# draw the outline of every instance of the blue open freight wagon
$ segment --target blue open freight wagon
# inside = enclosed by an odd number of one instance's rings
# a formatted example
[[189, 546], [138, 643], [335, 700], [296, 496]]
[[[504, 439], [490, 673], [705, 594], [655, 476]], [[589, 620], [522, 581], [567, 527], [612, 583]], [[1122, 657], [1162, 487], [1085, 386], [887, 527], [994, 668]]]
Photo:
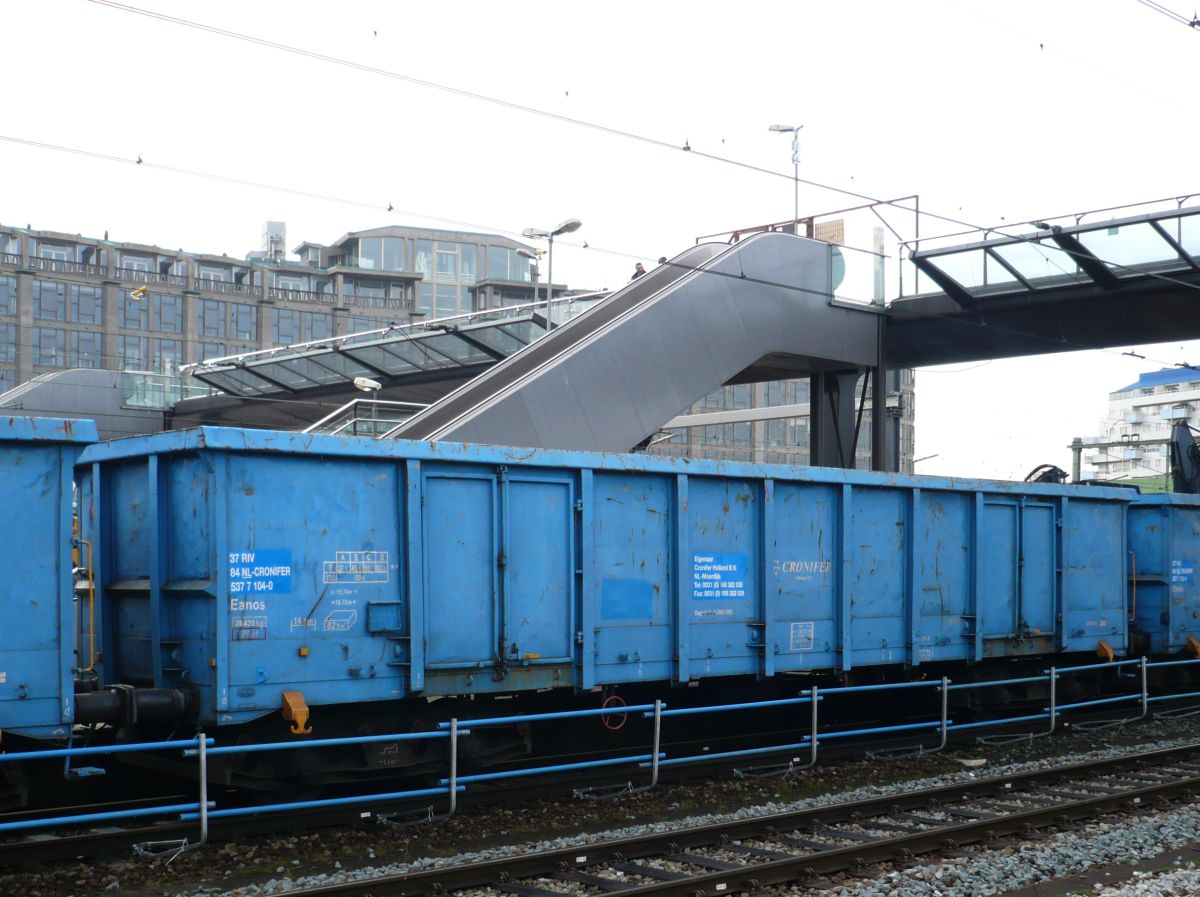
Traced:
[[201, 723], [231, 724], [298, 707], [440, 696], [780, 674], [1080, 652], [1126, 651], [1126, 512], [1133, 490], [1000, 482], [438, 443], [400, 442], [207, 427], [103, 443], [87, 449], [78, 469], [84, 538], [95, 534], [102, 683], [193, 690]]
[[[35, 736], [68, 735], [74, 717], [75, 637], [73, 632], [72, 481], [74, 463], [85, 446], [98, 440], [94, 422], [4, 416], [0, 418], [0, 542], [7, 560], [0, 582], [0, 730]], [[85, 546], [81, 561], [86, 566], [89, 554]]]
[[1150, 653], [1161, 654], [1187, 649], [1193, 654], [1200, 653], [1200, 583], [1195, 573], [1200, 558], [1200, 495], [1169, 494], [1143, 495], [1130, 507], [1128, 520], [1131, 577], [1129, 591], [1130, 615], [1137, 630], [1147, 636]]

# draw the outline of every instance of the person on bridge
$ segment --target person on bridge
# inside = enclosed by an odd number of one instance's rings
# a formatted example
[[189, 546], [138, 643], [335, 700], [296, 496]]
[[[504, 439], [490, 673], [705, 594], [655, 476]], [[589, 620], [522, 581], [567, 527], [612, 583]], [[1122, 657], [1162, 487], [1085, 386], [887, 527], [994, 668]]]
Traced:
[[647, 273], [646, 272], [642, 263], [638, 262], [635, 266], [635, 270], [631, 278], [631, 281], [635, 280], [640, 277]]

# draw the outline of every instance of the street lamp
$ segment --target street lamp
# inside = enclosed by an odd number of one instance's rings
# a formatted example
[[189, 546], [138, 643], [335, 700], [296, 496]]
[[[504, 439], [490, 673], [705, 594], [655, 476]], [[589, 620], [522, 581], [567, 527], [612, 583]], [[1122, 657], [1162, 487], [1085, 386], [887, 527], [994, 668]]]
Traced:
[[[376, 436], [376, 421], [378, 398], [378, 391], [382, 388], [382, 384], [378, 381], [362, 376], [356, 376], [352, 382], [355, 388], [364, 392], [370, 392], [372, 395], [372, 400], [370, 425], [370, 436]], [[357, 414], [354, 419], [355, 425], [354, 433], [357, 435]]]
[[531, 261], [530, 269], [532, 277], [533, 296], [532, 300], [535, 306], [538, 299], [538, 286], [539, 268], [537, 263], [541, 253], [540, 250], [529, 251], [524, 249], [518, 249], [517, 254]]
[[531, 239], [547, 238], [548, 242], [548, 267], [546, 287], [546, 328], [548, 333], [551, 328], [552, 273], [553, 247], [553, 238], [566, 233], [571, 233], [579, 229], [582, 225], [581, 220], [572, 218], [565, 220], [552, 230], [545, 230], [534, 228], [527, 228], [522, 232], [525, 237]]
[[769, 131], [779, 133], [789, 133], [793, 134], [792, 149], [792, 158], [794, 173], [794, 221], [799, 222], [798, 207], [798, 182], [799, 146], [798, 132], [805, 126], [801, 125], [792, 126], [788, 125], [775, 124], [769, 126]]

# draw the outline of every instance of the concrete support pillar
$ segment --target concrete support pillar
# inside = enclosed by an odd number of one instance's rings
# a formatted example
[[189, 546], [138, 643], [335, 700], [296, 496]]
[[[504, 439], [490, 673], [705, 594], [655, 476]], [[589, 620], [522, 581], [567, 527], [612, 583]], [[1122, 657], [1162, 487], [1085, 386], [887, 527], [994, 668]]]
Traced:
[[102, 283], [104, 302], [102, 347], [103, 361], [102, 366], [107, 369], [121, 370], [120, 331], [119, 323], [123, 291], [118, 280], [105, 278]]

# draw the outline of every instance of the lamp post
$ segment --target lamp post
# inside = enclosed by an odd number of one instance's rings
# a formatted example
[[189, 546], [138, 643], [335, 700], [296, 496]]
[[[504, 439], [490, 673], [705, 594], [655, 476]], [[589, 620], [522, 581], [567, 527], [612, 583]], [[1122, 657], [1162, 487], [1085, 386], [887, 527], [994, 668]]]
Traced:
[[792, 126], [788, 125], [775, 124], [769, 126], [769, 131], [779, 133], [789, 133], [793, 134], [792, 147], [792, 158], [794, 173], [794, 221], [799, 222], [798, 207], [798, 175], [799, 153], [799, 131], [805, 126], [801, 125]]
[[553, 238], [562, 234], [574, 232], [582, 226], [582, 221], [573, 218], [565, 220], [552, 230], [545, 230], [534, 228], [526, 228], [523, 232], [523, 236], [530, 239], [539, 239], [544, 238], [548, 240], [548, 248], [547, 252], [548, 266], [546, 289], [546, 328], [548, 333], [552, 328], [551, 318]]
[[538, 287], [539, 267], [537, 263], [540, 255], [540, 250], [529, 251], [524, 249], [518, 249], [517, 254], [522, 257], [529, 259], [531, 263], [530, 268], [532, 279], [532, 284], [533, 294], [532, 301], [535, 306], [538, 299]]
[[[378, 397], [378, 391], [382, 388], [382, 384], [377, 381], [366, 377], [358, 376], [353, 379], [353, 384], [356, 389], [364, 392], [368, 392], [372, 394], [372, 402], [370, 434], [373, 437], [377, 435], [376, 430], [376, 421]], [[357, 436], [357, 417], [356, 415], [354, 432]]]

